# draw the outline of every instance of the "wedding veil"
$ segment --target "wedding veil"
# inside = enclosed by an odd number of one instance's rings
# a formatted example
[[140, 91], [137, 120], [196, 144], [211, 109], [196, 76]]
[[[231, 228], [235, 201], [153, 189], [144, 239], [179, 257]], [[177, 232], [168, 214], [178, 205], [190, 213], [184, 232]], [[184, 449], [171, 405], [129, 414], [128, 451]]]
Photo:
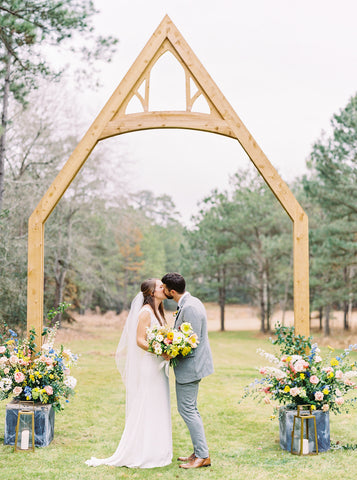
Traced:
[[135, 387], [137, 383], [139, 372], [140, 374], [140, 365], [144, 352], [141, 348], [137, 346], [137, 329], [139, 313], [144, 304], [144, 297], [142, 291], [136, 295], [131, 304], [131, 306], [121, 337], [117, 349], [115, 358], [117, 366], [128, 393], [129, 387], [131, 386]]

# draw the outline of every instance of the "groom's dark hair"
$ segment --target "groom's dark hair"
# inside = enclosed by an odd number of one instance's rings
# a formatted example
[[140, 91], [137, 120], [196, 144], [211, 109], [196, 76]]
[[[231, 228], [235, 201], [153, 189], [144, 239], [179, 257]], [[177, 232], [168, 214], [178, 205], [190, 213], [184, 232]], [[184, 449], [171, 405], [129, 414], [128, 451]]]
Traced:
[[174, 273], [168, 273], [162, 277], [161, 281], [170, 290], [174, 290], [178, 293], [181, 294], [185, 292], [186, 283], [185, 280], [181, 274], [173, 272]]

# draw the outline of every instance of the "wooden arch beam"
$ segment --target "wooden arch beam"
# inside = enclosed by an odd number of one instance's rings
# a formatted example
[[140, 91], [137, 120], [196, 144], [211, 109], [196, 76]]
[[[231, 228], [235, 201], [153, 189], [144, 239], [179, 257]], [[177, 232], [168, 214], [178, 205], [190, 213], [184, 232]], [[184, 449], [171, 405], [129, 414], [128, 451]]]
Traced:
[[[169, 17], [166, 15], [113, 94], [86, 133], [33, 212], [29, 220], [28, 255], [28, 278], [27, 321], [28, 330], [34, 326], [39, 339], [42, 331], [43, 313], [44, 269], [44, 224], [98, 142], [112, 136], [146, 129], [165, 128], [180, 128], [207, 131], [237, 139], [293, 222], [294, 290], [294, 322], [297, 333], [308, 336], [309, 332], [309, 265], [308, 242], [308, 221], [307, 216], [288, 187], [259, 147], [250, 133], [193, 52]], [[186, 107], [184, 111], [150, 111], [150, 76], [152, 68], [160, 57], [167, 52], [171, 53], [181, 65], [185, 73]], [[210, 113], [193, 112], [194, 103], [201, 95], [207, 103]], [[138, 99], [143, 111], [132, 114], [126, 113], [127, 107], [134, 96]], [[191, 91], [193, 84], [196, 91]]]

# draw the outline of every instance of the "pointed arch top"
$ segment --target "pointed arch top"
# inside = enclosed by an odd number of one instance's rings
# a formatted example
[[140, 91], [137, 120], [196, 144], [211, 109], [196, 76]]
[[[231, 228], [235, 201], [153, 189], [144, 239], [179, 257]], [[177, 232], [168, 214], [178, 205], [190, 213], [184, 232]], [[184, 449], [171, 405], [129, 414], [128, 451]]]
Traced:
[[[296, 331], [306, 336], [309, 330], [308, 255], [308, 221], [305, 213], [286, 184], [269, 161], [250, 133], [194, 53], [168, 15], [165, 16], [129, 70], [82, 139], [32, 214], [29, 221], [28, 275], [28, 328], [34, 325], [38, 332], [42, 330], [43, 302], [43, 260], [44, 224], [98, 142], [110, 137], [140, 130], [160, 128], [180, 128], [207, 131], [237, 139], [293, 222], [294, 226], [294, 304]], [[174, 111], [150, 111], [150, 88], [151, 72], [158, 59], [167, 52], [171, 53], [183, 68], [185, 81], [185, 109]], [[209, 113], [196, 112], [194, 108], [195, 103], [199, 98], [204, 99], [208, 106]], [[126, 113], [127, 107], [133, 98], [143, 108], [136, 113]]]

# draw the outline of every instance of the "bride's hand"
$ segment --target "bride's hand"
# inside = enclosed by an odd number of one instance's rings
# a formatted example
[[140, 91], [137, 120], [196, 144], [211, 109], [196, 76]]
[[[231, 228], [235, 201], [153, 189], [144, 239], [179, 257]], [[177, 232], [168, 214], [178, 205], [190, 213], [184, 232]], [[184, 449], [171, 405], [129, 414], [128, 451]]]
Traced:
[[170, 357], [167, 353], [163, 352], [161, 356], [167, 361], [168, 361], [172, 358], [174, 357]]

